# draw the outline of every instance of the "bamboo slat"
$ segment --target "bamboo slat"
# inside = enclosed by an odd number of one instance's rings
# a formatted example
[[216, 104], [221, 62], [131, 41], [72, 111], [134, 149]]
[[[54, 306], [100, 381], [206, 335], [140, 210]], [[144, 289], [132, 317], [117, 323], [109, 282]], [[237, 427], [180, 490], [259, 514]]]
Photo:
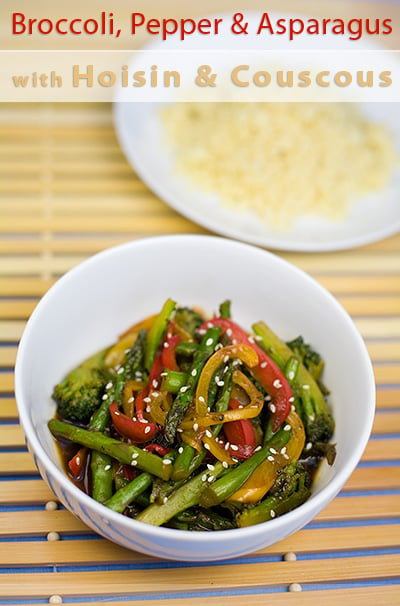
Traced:
[[[319, 606], [323, 604], [327, 606], [335, 606], [339, 603], [350, 603], [354, 606], [364, 606], [369, 603], [384, 606], [393, 606], [397, 601], [399, 594], [398, 584], [365, 588], [351, 587], [344, 589], [337, 589], [309, 591], [302, 593], [294, 592], [268, 593], [267, 595], [263, 592], [257, 594], [252, 592], [246, 599], [251, 602], [252, 606], [284, 606], [288, 604], [298, 606]], [[173, 598], [173, 606], [200, 606], [206, 599], [208, 606], [243, 606], [244, 600], [243, 594], [239, 596], [231, 595], [227, 596], [221, 595], [216, 596], [209, 595], [202, 597], [201, 595], [197, 597]], [[157, 599], [144, 599], [124, 600], [124, 606], [160, 606], [162, 597]], [[115, 606], [115, 602], [102, 601], [102, 606]], [[73, 602], [77, 606], [85, 606], [88, 602]]]
[[7, 576], [3, 582], [2, 590], [4, 597], [21, 596], [21, 586], [33, 597], [54, 594], [70, 595], [76, 593], [83, 596], [95, 596], [106, 594], [116, 582], [115, 590], [120, 594], [144, 593], [149, 596], [149, 588], [156, 587], [156, 592], [166, 594], [174, 587], [176, 592], [183, 592], [223, 589], [228, 586], [232, 588], [257, 588], [263, 575], [263, 587], [277, 584], [329, 582], [371, 578], [384, 579], [397, 576], [399, 559], [397, 555], [383, 555], [379, 559], [371, 556], [346, 558], [346, 567], [337, 559], [324, 559], [324, 566], [316, 566], [314, 561], [277, 562], [258, 563], [257, 568], [250, 564], [240, 565], [241, 572], [239, 576], [233, 565], [191, 567], [190, 575], [182, 574], [181, 570], [168, 567], [157, 570], [157, 574], [152, 570], [119, 570], [117, 577], [114, 572], [105, 570], [92, 572], [81, 571], [76, 572], [34, 573], [16, 573], [11, 577]]
[[[77, 539], [70, 541], [36, 542], [34, 551], [29, 550], [29, 543], [21, 541], [9, 544], [7, 552], [0, 552], [0, 565], [16, 566], [25, 564], [27, 560], [25, 553], [29, 551], [29, 564], [34, 565], [84, 563], [96, 564], [116, 562], [121, 563], [155, 561], [151, 557], [131, 551], [99, 538], [100, 539], [83, 540]], [[346, 555], [346, 551], [366, 549], [397, 547], [398, 542], [397, 538], [400, 530], [399, 525], [386, 525], [384, 526], [358, 527], [350, 530], [346, 528], [334, 529], [308, 529], [300, 531], [290, 537], [257, 552], [257, 555], [277, 554], [282, 555], [288, 552], [293, 552], [297, 554], [308, 553], [322, 553], [332, 551], [338, 551]], [[49, 520], [49, 526], [43, 527], [42, 532], [56, 531], [62, 534], [72, 529], [66, 518], [62, 521]]]

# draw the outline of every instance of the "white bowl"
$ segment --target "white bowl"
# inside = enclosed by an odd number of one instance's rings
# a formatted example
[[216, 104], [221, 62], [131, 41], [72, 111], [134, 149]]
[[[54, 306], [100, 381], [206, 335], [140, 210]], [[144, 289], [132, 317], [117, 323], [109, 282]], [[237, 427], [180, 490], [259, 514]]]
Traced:
[[[367, 443], [373, 421], [375, 402], [375, 387], [371, 364], [363, 341], [347, 313], [331, 295], [308, 275], [276, 256], [248, 245], [216, 237], [198, 236], [169, 236], [137, 241], [106, 250], [85, 261], [62, 277], [41, 300], [28, 322], [19, 347], [15, 375], [15, 388], [21, 423], [31, 452], [41, 474], [60, 501], [83, 522], [105, 537], [127, 548], [155, 556], [177, 560], [200, 561], [226, 559], [254, 551], [275, 543], [307, 524], [336, 496], [356, 466]], [[88, 355], [113, 342], [118, 334], [134, 322], [158, 310], [168, 296], [183, 304], [200, 306], [211, 314], [225, 298], [231, 298], [234, 318], [246, 329], [254, 322], [263, 319], [285, 340], [301, 334], [320, 351], [326, 362], [325, 381], [331, 390], [331, 401], [336, 424], [337, 457], [333, 466], [322, 465], [314, 483], [310, 499], [292, 512], [254, 527], [206, 533], [154, 527], [128, 518], [104, 507], [79, 490], [64, 473], [54, 441], [46, 425], [56, 411], [51, 396], [53, 386], [73, 367]]]

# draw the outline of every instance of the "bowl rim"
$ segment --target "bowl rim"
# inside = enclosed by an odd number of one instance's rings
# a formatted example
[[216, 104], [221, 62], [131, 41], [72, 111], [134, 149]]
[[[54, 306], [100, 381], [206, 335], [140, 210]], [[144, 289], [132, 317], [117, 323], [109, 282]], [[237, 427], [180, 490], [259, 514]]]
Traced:
[[[367, 444], [372, 428], [375, 412], [375, 382], [372, 364], [364, 342], [359, 331], [348, 313], [333, 295], [316, 280], [303, 270], [272, 252], [249, 244], [217, 236], [184, 234], [158, 236], [129, 241], [103, 250], [83, 260], [60, 277], [41, 298], [31, 315], [26, 325], [18, 347], [15, 368], [15, 394], [20, 422], [31, 449], [45, 470], [52, 476], [69, 496], [83, 503], [110, 524], [115, 523], [120, 527], [138, 531], [139, 535], [147, 535], [147, 539], [158, 538], [177, 540], [181, 543], [202, 544], [213, 544], [220, 541], [222, 537], [250, 538], [267, 534], [268, 529], [277, 531], [288, 524], [298, 522], [298, 528], [312, 520], [339, 492], [356, 467]], [[256, 255], [269, 257], [275, 263], [297, 274], [317, 288], [321, 290], [345, 321], [359, 350], [368, 383], [366, 391], [370, 394], [361, 432], [352, 453], [343, 466], [317, 494], [312, 494], [308, 500], [297, 508], [277, 518], [249, 527], [203, 533], [149, 525], [122, 515], [97, 502], [74, 485], [46, 452], [33, 426], [24, 394], [24, 369], [25, 361], [29, 354], [29, 339], [36, 320], [55, 295], [79, 273], [87, 271], [91, 266], [123, 249], [163, 245], [179, 242], [189, 245], [201, 241], [218, 246], [234, 247], [249, 251]], [[305, 523], [301, 518], [308, 518]]]

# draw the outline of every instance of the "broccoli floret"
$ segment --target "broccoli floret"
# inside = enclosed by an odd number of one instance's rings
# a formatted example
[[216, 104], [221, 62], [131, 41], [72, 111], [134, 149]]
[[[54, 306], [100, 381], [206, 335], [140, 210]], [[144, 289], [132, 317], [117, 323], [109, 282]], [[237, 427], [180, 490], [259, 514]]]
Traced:
[[79, 366], [71, 371], [64, 380], [55, 386], [53, 393], [53, 398], [57, 404], [57, 412], [63, 419], [84, 424], [88, 423], [94, 411], [99, 407], [107, 379], [103, 372], [103, 363], [105, 351], [101, 351], [88, 359]]
[[324, 367], [324, 362], [319, 353], [312, 349], [310, 345], [304, 342], [303, 336], [299, 336], [286, 344], [292, 350], [304, 365], [312, 376], [317, 382], [320, 378]]
[[186, 307], [181, 307], [176, 310], [174, 321], [177, 324], [192, 336], [194, 337], [197, 330], [200, 326], [204, 323], [205, 319], [201, 314], [194, 310], [190, 308]]

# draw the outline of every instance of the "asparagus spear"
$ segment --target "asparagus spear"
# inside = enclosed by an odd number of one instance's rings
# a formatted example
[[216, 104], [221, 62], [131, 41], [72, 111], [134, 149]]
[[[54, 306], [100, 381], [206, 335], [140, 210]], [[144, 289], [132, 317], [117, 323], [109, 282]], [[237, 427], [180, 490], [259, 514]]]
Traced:
[[200, 374], [208, 358], [214, 353], [214, 349], [222, 329], [218, 327], [213, 327], [208, 329], [202, 340], [200, 347], [194, 356], [193, 365], [191, 371], [188, 376], [188, 380], [186, 386], [182, 387], [174, 401], [167, 415], [164, 430], [166, 439], [168, 443], [172, 444], [175, 438], [177, 429], [192, 401], [194, 396]]
[[163, 504], [154, 503], [137, 515], [136, 519], [143, 522], [157, 526], [162, 525], [181, 512], [198, 504], [200, 496], [204, 490], [204, 488], [225, 470], [221, 463], [217, 463], [214, 467], [213, 471], [207, 470], [199, 474], [188, 481], [170, 495]]
[[153, 478], [149, 473], [142, 473], [126, 485], [115, 492], [114, 495], [104, 504], [109, 508], [117, 512], [122, 513], [128, 505], [147, 489], [152, 484]]
[[136, 466], [140, 469], [165, 480], [169, 479], [171, 472], [171, 462], [166, 463], [167, 459], [163, 460], [158, 456], [147, 452], [133, 445], [109, 437], [99, 432], [92, 432], [56, 419], [49, 420], [48, 426], [52, 434], [58, 439], [68, 440], [88, 447], [94, 450], [108, 455], [123, 463]]

